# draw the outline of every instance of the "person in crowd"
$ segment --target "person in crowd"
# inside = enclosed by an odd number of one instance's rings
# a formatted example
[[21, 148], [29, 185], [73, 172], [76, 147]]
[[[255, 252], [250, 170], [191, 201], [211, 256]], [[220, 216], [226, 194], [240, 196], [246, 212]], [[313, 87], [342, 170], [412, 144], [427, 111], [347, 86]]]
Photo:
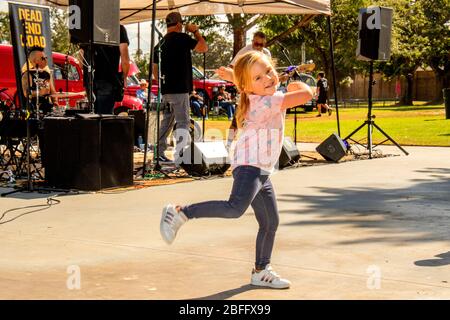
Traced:
[[141, 79], [140, 82], [140, 87], [136, 92], [137, 99], [138, 97], [144, 105], [148, 103], [148, 83], [145, 79]]
[[[159, 161], [166, 162], [172, 161], [166, 157], [165, 152], [167, 148], [167, 138], [176, 121], [177, 127], [175, 134], [177, 145], [175, 156], [177, 158], [181, 150], [183, 138], [189, 139], [188, 131], [190, 123], [189, 112], [190, 108], [189, 95], [193, 90], [192, 71], [192, 59], [191, 54], [192, 50], [199, 53], [205, 53], [208, 49], [207, 43], [201, 34], [198, 26], [190, 23], [185, 23], [185, 31], [193, 34], [194, 38], [183, 32], [183, 20], [181, 15], [177, 12], [171, 12], [166, 17], [167, 33], [155, 47], [154, 52], [155, 61], [153, 67], [153, 77], [160, 80], [163, 105], [168, 106], [168, 112], [163, 113], [163, 116], [158, 144]], [[161, 64], [161, 74], [158, 78], [158, 64]], [[160, 51], [161, 59], [159, 62], [158, 51]]]
[[218, 102], [219, 106], [225, 110], [228, 117], [228, 120], [233, 120], [233, 117], [235, 113], [235, 106], [232, 100], [230, 93], [228, 93], [225, 89], [225, 85], [220, 85], [217, 93], [215, 96], [214, 100]]
[[320, 72], [318, 73], [317, 82], [317, 91], [316, 89], [317, 99], [316, 101], [318, 113], [317, 117], [321, 117], [322, 109], [323, 108], [325, 108], [328, 113], [329, 117], [332, 113], [332, 108], [327, 104], [328, 94], [328, 82], [326, 78], [325, 79], [325, 74], [324, 72]]
[[242, 131], [235, 147], [232, 165], [234, 181], [229, 199], [225, 201], [209, 201], [186, 205], [179, 205], [169, 204], [164, 207], [160, 223], [160, 230], [163, 240], [169, 244], [173, 242], [181, 226], [190, 220], [201, 218], [240, 218], [250, 205], [253, 209], [259, 228], [256, 240], [256, 260], [251, 276], [251, 285], [261, 286], [279, 289], [290, 288], [291, 282], [282, 278], [270, 266], [272, 250], [279, 221], [279, 217], [274, 189], [270, 180], [270, 175], [274, 170], [282, 149], [284, 134], [284, 126], [286, 109], [308, 101], [312, 98], [313, 94], [309, 86], [300, 82], [293, 82], [288, 85], [287, 93], [277, 91], [279, 79], [271, 60], [263, 52], [251, 51], [242, 56], [237, 60], [233, 71], [235, 83], [240, 93], [240, 102], [236, 117], [238, 126]]
[[204, 102], [203, 96], [196, 91], [194, 86], [192, 91], [190, 95], [190, 104], [192, 111], [193, 115], [197, 117], [201, 118], [203, 117], [202, 110], [203, 112]]

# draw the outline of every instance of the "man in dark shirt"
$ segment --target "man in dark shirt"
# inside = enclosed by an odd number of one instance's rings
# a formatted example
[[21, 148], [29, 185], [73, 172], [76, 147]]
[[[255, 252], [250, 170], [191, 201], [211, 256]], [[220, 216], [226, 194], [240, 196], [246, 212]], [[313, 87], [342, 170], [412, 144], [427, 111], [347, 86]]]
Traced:
[[[155, 46], [154, 53], [153, 78], [158, 79], [161, 89], [163, 106], [169, 104], [169, 112], [164, 112], [162, 120], [158, 144], [159, 160], [165, 162], [171, 161], [163, 154], [167, 148], [167, 138], [176, 121], [177, 129], [175, 133], [177, 144], [176, 158], [179, 155], [182, 139], [189, 137], [188, 130], [190, 123], [189, 112], [190, 108], [189, 99], [189, 94], [193, 91], [191, 50], [201, 53], [207, 52], [208, 48], [205, 40], [199, 32], [199, 27], [194, 24], [186, 23], [185, 28], [186, 32], [190, 32], [194, 35], [195, 39], [183, 32], [183, 21], [181, 15], [177, 12], [171, 12], [166, 16], [167, 33], [159, 43]], [[161, 74], [159, 80], [158, 77], [158, 64], [161, 64]]]
[[329, 115], [333, 114], [332, 113], [332, 108], [328, 106], [327, 102], [328, 84], [327, 80], [325, 77], [325, 73], [323, 72], [319, 72], [318, 76], [317, 89], [317, 102], [316, 100], [317, 105], [318, 115], [316, 116], [320, 117], [322, 108], [323, 106], [327, 110]]
[[[130, 66], [129, 50], [128, 52], [129, 41], [125, 27], [120, 25], [120, 46], [112, 46], [96, 44], [92, 44], [94, 65], [94, 73], [93, 90], [95, 97], [94, 109], [96, 114], [112, 114], [116, 100], [115, 93], [126, 86], [126, 81]], [[85, 65], [84, 72], [84, 78], [85, 86], [89, 92], [88, 70]], [[87, 58], [89, 57], [89, 48], [85, 47], [83, 55]], [[122, 69], [122, 74], [119, 74], [119, 62], [121, 63]]]

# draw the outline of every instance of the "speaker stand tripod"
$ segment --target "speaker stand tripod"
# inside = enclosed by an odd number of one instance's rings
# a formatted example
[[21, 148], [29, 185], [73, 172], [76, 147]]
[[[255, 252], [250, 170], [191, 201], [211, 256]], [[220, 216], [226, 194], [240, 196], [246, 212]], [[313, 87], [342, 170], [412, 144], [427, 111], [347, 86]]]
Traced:
[[[372, 136], [374, 127], [383, 134], [386, 139], [379, 143], [375, 147], [384, 143], [389, 140], [401, 150], [406, 156], [410, 154], [405, 150], [393, 139], [375, 123], [374, 118], [376, 117], [372, 113], [372, 88], [374, 84], [373, 75], [373, 62], [371, 59], [369, 69], [369, 75], [368, 98], [368, 111], [367, 120], [346, 137], [343, 140], [345, 141], [350, 140], [364, 147], [368, 150], [369, 155], [369, 159], [372, 159], [373, 147], [374, 149]], [[367, 146], [363, 145], [351, 138], [354, 135], [360, 130], [366, 126], [366, 124], [368, 128], [367, 139]]]

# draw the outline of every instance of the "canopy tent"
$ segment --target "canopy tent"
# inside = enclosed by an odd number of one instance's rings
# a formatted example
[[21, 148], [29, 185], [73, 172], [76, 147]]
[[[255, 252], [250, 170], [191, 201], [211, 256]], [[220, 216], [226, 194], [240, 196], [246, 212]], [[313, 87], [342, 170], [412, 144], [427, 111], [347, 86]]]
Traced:
[[[170, 11], [176, 11], [185, 16], [190, 16], [220, 14], [295, 14], [302, 15], [306, 14], [319, 15], [317, 14], [331, 15], [330, 6], [330, 0], [156, 0], [156, 19], [163, 19]], [[152, 20], [152, 0], [120, 0], [120, 14], [121, 22], [126, 24]], [[70, 0], [17, 0], [20, 2], [63, 7], [67, 7]]]

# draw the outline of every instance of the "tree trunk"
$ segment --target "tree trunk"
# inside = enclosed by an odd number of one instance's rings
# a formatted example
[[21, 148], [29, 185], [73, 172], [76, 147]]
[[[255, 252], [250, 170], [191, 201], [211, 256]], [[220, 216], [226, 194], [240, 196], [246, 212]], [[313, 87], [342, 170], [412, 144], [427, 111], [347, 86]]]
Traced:
[[403, 105], [413, 105], [413, 74], [409, 73], [406, 76], [406, 89], [403, 96], [402, 97], [400, 103]]
[[245, 28], [240, 27], [234, 29], [233, 40], [234, 38], [233, 49], [233, 57], [237, 54], [239, 50], [245, 46], [245, 43], [246, 33], [244, 29]]

